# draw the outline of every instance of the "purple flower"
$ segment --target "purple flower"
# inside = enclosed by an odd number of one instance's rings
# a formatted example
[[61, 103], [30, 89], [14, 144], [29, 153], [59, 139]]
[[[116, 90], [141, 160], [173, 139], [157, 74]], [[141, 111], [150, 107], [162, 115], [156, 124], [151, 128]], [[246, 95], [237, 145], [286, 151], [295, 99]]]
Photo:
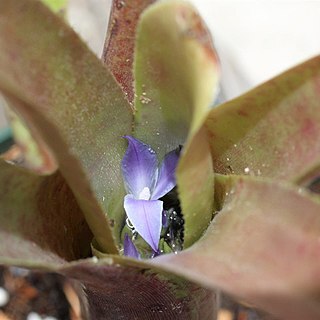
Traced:
[[132, 257], [138, 259], [140, 259], [140, 255], [137, 250], [135, 246], [127, 233], [126, 232], [124, 239], [124, 255], [127, 256]]
[[[122, 161], [122, 171], [126, 189], [128, 193], [124, 199], [124, 208], [129, 219], [134, 228], [140, 235], [151, 247], [154, 252], [158, 251], [162, 222], [163, 201], [158, 200], [174, 188], [176, 184], [175, 177], [175, 171], [180, 153], [176, 150], [169, 152], [165, 157], [159, 169], [158, 166], [158, 160], [155, 151], [148, 145], [130, 136], [124, 136], [128, 141], [128, 148]], [[125, 248], [125, 253], [130, 251]], [[129, 244], [127, 239], [125, 245]]]

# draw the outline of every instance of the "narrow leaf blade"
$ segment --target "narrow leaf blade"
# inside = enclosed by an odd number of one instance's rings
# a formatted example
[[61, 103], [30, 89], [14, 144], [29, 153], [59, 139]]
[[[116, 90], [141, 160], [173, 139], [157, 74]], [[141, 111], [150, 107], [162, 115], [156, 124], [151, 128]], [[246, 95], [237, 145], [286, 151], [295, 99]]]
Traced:
[[140, 15], [147, 7], [156, 0], [137, 0], [133, 1], [125, 0], [126, 1], [112, 0], [112, 5], [108, 28], [102, 56], [102, 60], [104, 63], [112, 73], [124, 92], [129, 102], [133, 106], [134, 97], [133, 82], [133, 59], [136, 34], [136, 29]]

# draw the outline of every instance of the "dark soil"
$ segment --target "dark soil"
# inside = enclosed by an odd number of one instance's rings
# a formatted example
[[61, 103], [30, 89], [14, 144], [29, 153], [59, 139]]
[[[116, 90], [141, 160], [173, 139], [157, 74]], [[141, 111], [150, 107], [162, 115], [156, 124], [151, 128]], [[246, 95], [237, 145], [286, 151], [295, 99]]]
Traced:
[[62, 277], [56, 274], [52, 274], [37, 272], [30, 272], [24, 269], [18, 268], [14, 268], [0, 267], [0, 287], [4, 288], [9, 293], [10, 297], [9, 302], [4, 306], [0, 308], [0, 320], [4, 319], [25, 320], [30, 312], [34, 312], [43, 317], [46, 316], [50, 316], [60, 320], [66, 320], [70, 319], [70, 304], [66, 298], [64, 291], [64, 287], [66, 280]]

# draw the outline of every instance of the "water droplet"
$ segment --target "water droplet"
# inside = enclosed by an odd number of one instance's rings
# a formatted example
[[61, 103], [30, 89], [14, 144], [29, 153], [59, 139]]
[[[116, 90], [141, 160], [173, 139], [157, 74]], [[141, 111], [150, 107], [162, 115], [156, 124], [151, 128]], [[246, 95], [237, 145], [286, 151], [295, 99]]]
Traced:
[[237, 146], [237, 144], [234, 144], [235, 149]]
[[117, 9], [119, 10], [125, 6], [125, 5], [124, 1], [117, 1], [116, 4]]
[[135, 232], [135, 228], [134, 227], [129, 219], [130, 218], [126, 218], [126, 225], [129, 226], [127, 227], [133, 231], [131, 232]]
[[304, 193], [304, 188], [300, 188], [302, 187], [298, 188], [298, 193], [300, 194]]
[[159, 132], [155, 132], [157, 133], [155, 134], [159, 136], [161, 134]]
[[227, 157], [226, 160], [229, 161], [230, 161], [230, 158]]
[[247, 166], [244, 170], [244, 171], [247, 175], [250, 171], [250, 170]]
[[151, 100], [151, 99], [143, 95], [142, 94], [139, 98], [140, 102], [143, 104], [147, 104], [152, 101]]
[[253, 151], [253, 149], [250, 145], [249, 147], [249, 150], [252, 151]]
[[4, 307], [9, 301], [9, 294], [4, 288], [0, 287], [0, 307]]

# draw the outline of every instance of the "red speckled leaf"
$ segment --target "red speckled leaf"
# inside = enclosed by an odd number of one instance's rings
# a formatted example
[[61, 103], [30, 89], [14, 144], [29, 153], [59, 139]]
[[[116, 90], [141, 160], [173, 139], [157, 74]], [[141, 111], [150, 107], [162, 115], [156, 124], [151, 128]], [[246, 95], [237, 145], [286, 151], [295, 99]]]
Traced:
[[134, 99], [133, 80], [133, 60], [136, 30], [138, 20], [142, 11], [156, 0], [137, 0], [133, 1], [127, 0], [113, 0], [106, 39], [102, 56], [102, 60], [112, 73], [122, 88], [127, 97], [128, 101], [132, 104]]
[[269, 181], [259, 180], [250, 177], [224, 176], [218, 179], [216, 183], [216, 198], [222, 209], [215, 218], [202, 238], [193, 246], [177, 255], [165, 255], [150, 261], [152, 263], [210, 288], [220, 288], [227, 292], [256, 305], [276, 315], [282, 319], [300, 320], [305, 319], [320, 319], [320, 302], [318, 293], [320, 289], [320, 200], [304, 193], [299, 189]]
[[57, 161], [62, 174], [72, 189], [101, 248], [106, 252], [117, 252], [106, 215], [106, 211], [113, 224], [113, 237], [118, 238], [123, 216], [122, 205], [124, 190], [120, 167], [120, 163], [126, 147], [125, 141], [120, 137], [131, 132], [132, 124], [132, 113], [128, 104], [112, 75], [104, 68], [102, 64], [87, 48], [70, 28], [47, 8], [36, 0], [13, 0], [0, 2], [0, 89], [10, 100], [29, 126], [33, 126], [52, 151]]
[[59, 173], [46, 177], [37, 176], [21, 168], [0, 161], [0, 263], [8, 262], [27, 265], [34, 263], [61, 263], [67, 260], [72, 260], [87, 256], [90, 252], [90, 243], [92, 235], [71, 191]]
[[233, 173], [258, 175], [296, 182], [319, 164], [320, 156], [320, 55], [284, 73], [247, 93], [212, 110], [208, 117], [205, 125], [209, 133], [209, 139], [214, 166], [216, 172], [228, 174]]

